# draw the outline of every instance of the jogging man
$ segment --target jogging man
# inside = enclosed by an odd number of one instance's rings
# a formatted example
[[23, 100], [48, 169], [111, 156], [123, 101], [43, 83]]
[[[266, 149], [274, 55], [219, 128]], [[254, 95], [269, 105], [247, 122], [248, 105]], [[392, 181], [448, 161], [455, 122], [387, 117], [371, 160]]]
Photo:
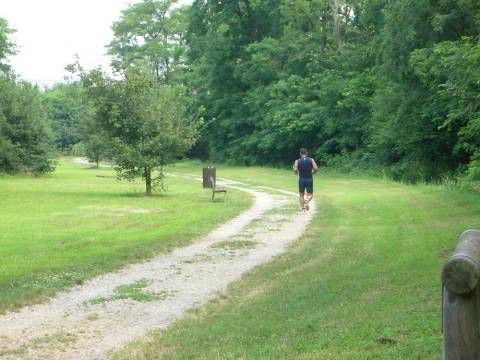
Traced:
[[[300, 158], [295, 161], [293, 167], [294, 172], [299, 175], [299, 201], [302, 211], [309, 210], [309, 203], [313, 197], [313, 174], [318, 171], [318, 167], [316, 163], [312, 158], [308, 157], [308, 152], [306, 148], [300, 148]], [[305, 189], [307, 193], [307, 195], [305, 199]]]

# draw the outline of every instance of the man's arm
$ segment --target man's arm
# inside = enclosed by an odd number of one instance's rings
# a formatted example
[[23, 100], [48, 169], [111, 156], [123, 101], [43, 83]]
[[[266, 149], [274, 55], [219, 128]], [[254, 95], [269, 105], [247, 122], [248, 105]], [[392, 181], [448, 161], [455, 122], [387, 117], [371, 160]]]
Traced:
[[293, 172], [294, 170], [295, 174], [298, 174], [298, 160], [295, 160], [293, 167]]
[[315, 161], [315, 160], [312, 159], [312, 173], [315, 174], [318, 170], [318, 166]]

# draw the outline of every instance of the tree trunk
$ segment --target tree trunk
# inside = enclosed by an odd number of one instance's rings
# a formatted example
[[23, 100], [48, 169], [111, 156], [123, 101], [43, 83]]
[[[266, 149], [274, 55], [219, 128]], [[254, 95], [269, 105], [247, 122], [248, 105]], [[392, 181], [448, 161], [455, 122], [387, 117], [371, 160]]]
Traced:
[[99, 163], [101, 159], [101, 152], [99, 151], [95, 151], [95, 149], [93, 153], [95, 164], [96, 162], [96, 168], [99, 168]]
[[333, 20], [334, 26], [334, 32], [335, 38], [337, 45], [338, 50], [342, 52], [343, 46], [341, 35], [340, 22], [338, 17], [339, 13], [340, 4], [340, 0], [330, 0], [329, 2], [332, 13]]
[[160, 64], [157, 62], [155, 62], [155, 72], [157, 81], [161, 80], [160, 79]]
[[144, 170], [144, 174], [146, 190], [146, 196], [151, 196], [152, 194], [152, 183], [151, 174], [151, 170], [149, 167], [145, 167]]
[[321, 23], [321, 48], [324, 49], [326, 48], [327, 44], [327, 9], [323, 7], [321, 17], [320, 16]]
[[237, 7], [236, 12], [243, 27], [245, 31], [249, 36], [251, 42], [255, 42], [257, 38], [257, 29], [256, 22], [253, 16], [251, 7], [250, 0], [243, 0], [242, 2], [245, 7], [245, 12], [242, 11], [242, 7], [240, 6], [240, 2], [237, 3]]
[[168, 58], [166, 58], [164, 62], [165, 68], [164, 78], [165, 80], [165, 84], [169, 84], [170, 82], [170, 63]]

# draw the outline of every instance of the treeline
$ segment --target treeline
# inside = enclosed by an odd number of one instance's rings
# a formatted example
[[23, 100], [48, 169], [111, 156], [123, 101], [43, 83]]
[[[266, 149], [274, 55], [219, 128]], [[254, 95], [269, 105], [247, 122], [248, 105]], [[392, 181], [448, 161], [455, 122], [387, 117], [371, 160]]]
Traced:
[[344, 169], [373, 168], [385, 170], [394, 178], [409, 181], [437, 179], [445, 175], [469, 171], [471, 175], [479, 171], [480, 149], [480, 2], [476, 0], [368, 0], [311, 0], [259, 1], [243, 0], [227, 1], [195, 0], [191, 9], [187, 37], [192, 90], [207, 111], [205, 119], [211, 123], [203, 138], [203, 150], [215, 158], [249, 164], [290, 164], [300, 146], [307, 146], [322, 165], [335, 165]]
[[[260, 0], [233, 0], [229, 1], [195, 0], [191, 6], [177, 8], [173, 0], [143, 0], [128, 7], [113, 25], [114, 39], [108, 46], [114, 71], [124, 80], [117, 82], [101, 73], [84, 73], [78, 63], [69, 69], [79, 75], [79, 81], [54, 87], [43, 94], [41, 103], [54, 136], [53, 141], [59, 151], [74, 146], [94, 161], [113, 156], [111, 150], [119, 147], [106, 140], [120, 136], [113, 129], [119, 115], [126, 122], [137, 123], [139, 113], [126, 108], [111, 95], [127, 84], [128, 77], [143, 81], [146, 87], [156, 83], [149, 98], [168, 93], [163, 109], [156, 108], [157, 115], [170, 113], [168, 106], [182, 109], [173, 116], [186, 127], [196, 129], [189, 135], [190, 145], [183, 144], [181, 154], [197, 139], [189, 156], [245, 164], [278, 165], [291, 164], [301, 146], [309, 148], [319, 164], [348, 170], [383, 172], [396, 179], [412, 182], [436, 180], [446, 176], [464, 176], [480, 179], [480, 2], [476, 0]], [[3, 80], [25, 95], [17, 97], [27, 102], [27, 95], [38, 98], [38, 91], [26, 84], [14, 83], [11, 72], [3, 70]], [[0, 60], [14, 51], [5, 34], [1, 32]], [[139, 104], [143, 102], [126, 88], [124, 95]], [[145, 117], [136, 124], [145, 132]], [[43, 123], [41, 112], [37, 112], [36, 125]], [[107, 83], [104, 94], [95, 92]], [[143, 106], [152, 110], [153, 102]], [[147, 159], [137, 153], [135, 159]]]

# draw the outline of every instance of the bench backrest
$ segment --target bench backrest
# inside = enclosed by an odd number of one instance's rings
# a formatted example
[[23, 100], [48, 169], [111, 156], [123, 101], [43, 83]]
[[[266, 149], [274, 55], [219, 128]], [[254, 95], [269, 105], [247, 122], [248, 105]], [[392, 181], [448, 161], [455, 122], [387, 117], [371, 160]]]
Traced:
[[213, 177], [210, 177], [210, 183], [212, 190], [215, 190], [216, 186], [215, 181]]

